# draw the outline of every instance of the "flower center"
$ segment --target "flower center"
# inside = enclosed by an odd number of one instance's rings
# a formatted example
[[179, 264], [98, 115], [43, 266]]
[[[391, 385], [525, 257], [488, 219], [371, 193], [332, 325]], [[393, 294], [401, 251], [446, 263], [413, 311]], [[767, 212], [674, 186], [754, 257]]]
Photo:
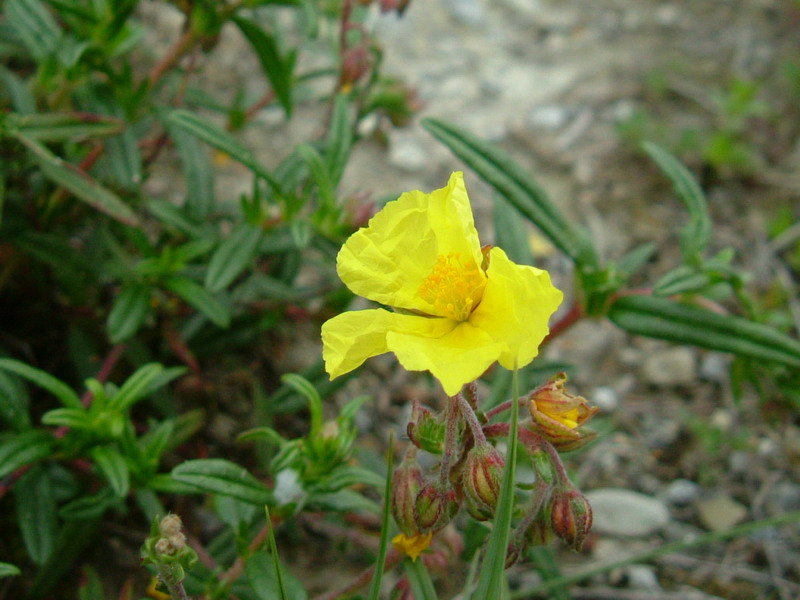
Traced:
[[418, 292], [421, 298], [432, 305], [440, 316], [446, 316], [459, 321], [465, 321], [469, 316], [480, 300], [485, 278], [473, 261], [461, 261], [458, 253], [450, 253], [446, 255], [439, 255], [430, 273], [419, 287]]

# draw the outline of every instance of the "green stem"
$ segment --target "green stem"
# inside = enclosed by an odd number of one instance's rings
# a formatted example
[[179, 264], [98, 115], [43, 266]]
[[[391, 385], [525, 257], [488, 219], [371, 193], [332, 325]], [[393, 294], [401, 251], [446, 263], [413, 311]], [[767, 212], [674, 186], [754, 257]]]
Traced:
[[184, 589], [182, 581], [178, 579], [178, 575], [173, 565], [163, 564], [163, 563], [159, 565], [159, 578], [167, 589], [172, 600], [189, 600], [189, 597]]
[[703, 545], [748, 534], [761, 529], [793, 522], [800, 522], [800, 510], [765, 519], [746, 523], [721, 532], [712, 532], [700, 535], [692, 540], [671, 542], [658, 547], [634, 554], [618, 561], [609, 562], [571, 574], [565, 575], [540, 584], [535, 587], [514, 591], [511, 598], [531, 598], [534, 594], [538, 594], [589, 578], [593, 576], [635, 563], [643, 563], [663, 555], [683, 551], [689, 548]]

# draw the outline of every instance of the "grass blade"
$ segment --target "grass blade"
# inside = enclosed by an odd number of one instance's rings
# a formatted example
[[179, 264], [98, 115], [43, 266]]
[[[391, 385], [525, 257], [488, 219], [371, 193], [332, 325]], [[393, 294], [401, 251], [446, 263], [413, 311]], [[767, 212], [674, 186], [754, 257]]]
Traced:
[[[486, 550], [476, 591], [472, 600], [496, 600], [502, 593], [505, 576], [505, 564], [515, 498], [515, 476], [517, 456], [519, 412], [519, 402], [512, 402], [511, 421], [505, 467], [503, 472], [502, 483], [492, 530]], [[511, 398], [519, 398], [519, 382], [518, 371], [515, 367], [512, 378], [512, 391]]]
[[268, 536], [270, 548], [276, 579], [280, 600], [288, 600], [288, 598], [284, 584], [282, 573], [282, 571], [278, 557], [277, 546], [273, 529], [268, 505], [265, 504], [266, 521], [266, 525], [268, 529]]
[[380, 588], [382, 578], [384, 570], [389, 541], [390, 511], [392, 485], [394, 448], [394, 437], [393, 432], [390, 432], [389, 447], [387, 453], [387, 470], [382, 517], [380, 540], [374, 574], [370, 586], [368, 594], [368, 600], [379, 600]]
[[404, 567], [416, 600], [439, 600], [430, 575], [422, 559], [416, 561], [406, 558], [404, 562]]

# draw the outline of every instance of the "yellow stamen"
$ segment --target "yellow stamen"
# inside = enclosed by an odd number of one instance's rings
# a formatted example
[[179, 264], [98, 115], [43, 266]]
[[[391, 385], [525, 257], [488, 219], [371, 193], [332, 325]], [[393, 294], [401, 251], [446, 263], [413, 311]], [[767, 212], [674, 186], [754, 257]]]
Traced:
[[425, 534], [419, 534], [409, 537], [401, 533], [391, 539], [395, 549], [406, 554], [415, 562], [418, 557], [428, 546], [432, 538], [433, 532]]
[[450, 253], [446, 255], [439, 255], [436, 263], [428, 276], [419, 287], [418, 292], [421, 298], [432, 305], [440, 316], [445, 316], [460, 321], [465, 321], [480, 301], [485, 281], [485, 277], [474, 263], [470, 261], [461, 261], [458, 253]]

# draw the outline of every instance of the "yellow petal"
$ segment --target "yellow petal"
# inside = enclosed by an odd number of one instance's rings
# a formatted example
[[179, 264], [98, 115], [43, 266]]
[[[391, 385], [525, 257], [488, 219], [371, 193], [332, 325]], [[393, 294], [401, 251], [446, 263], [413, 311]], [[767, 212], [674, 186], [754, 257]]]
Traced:
[[433, 532], [425, 534], [420, 534], [409, 537], [401, 533], [395, 536], [392, 540], [395, 549], [406, 554], [415, 562], [418, 557], [428, 546], [432, 538]]
[[525, 367], [538, 353], [538, 347], [549, 331], [548, 321], [563, 299], [563, 293], [554, 287], [547, 272], [533, 267], [514, 264], [501, 249], [496, 247], [491, 250], [489, 267], [487, 271], [488, 280], [481, 303], [470, 317], [469, 322], [484, 331], [503, 348], [499, 355], [500, 364], [509, 369]]
[[440, 255], [456, 254], [463, 261], [472, 261], [479, 267], [482, 261], [480, 246], [462, 174], [457, 172], [452, 174], [447, 186], [428, 194], [418, 191], [405, 192], [397, 200], [390, 202], [371, 219], [367, 227], [359, 230], [348, 239], [337, 256], [337, 270], [341, 279], [354, 293], [385, 305], [432, 314], [432, 305], [420, 297], [418, 289], [430, 274]]
[[[485, 332], [467, 322], [450, 321], [454, 329], [440, 337], [430, 338], [396, 331], [388, 333], [386, 339], [388, 348], [395, 353], [402, 366], [408, 370], [428, 370], [440, 381], [446, 393], [451, 396], [459, 392], [463, 385], [477, 379], [498, 357], [503, 350], [502, 344], [498, 344]], [[435, 321], [449, 321], [444, 319], [428, 319]]]
[[381, 309], [363, 310], [345, 312], [327, 321], [322, 327], [323, 355], [326, 370], [332, 379], [351, 371], [358, 367], [368, 358], [382, 354], [390, 350], [387, 344], [387, 333], [395, 331], [414, 336], [433, 337], [441, 336], [453, 327], [453, 323], [444, 319], [435, 319], [419, 316], [395, 313]]

